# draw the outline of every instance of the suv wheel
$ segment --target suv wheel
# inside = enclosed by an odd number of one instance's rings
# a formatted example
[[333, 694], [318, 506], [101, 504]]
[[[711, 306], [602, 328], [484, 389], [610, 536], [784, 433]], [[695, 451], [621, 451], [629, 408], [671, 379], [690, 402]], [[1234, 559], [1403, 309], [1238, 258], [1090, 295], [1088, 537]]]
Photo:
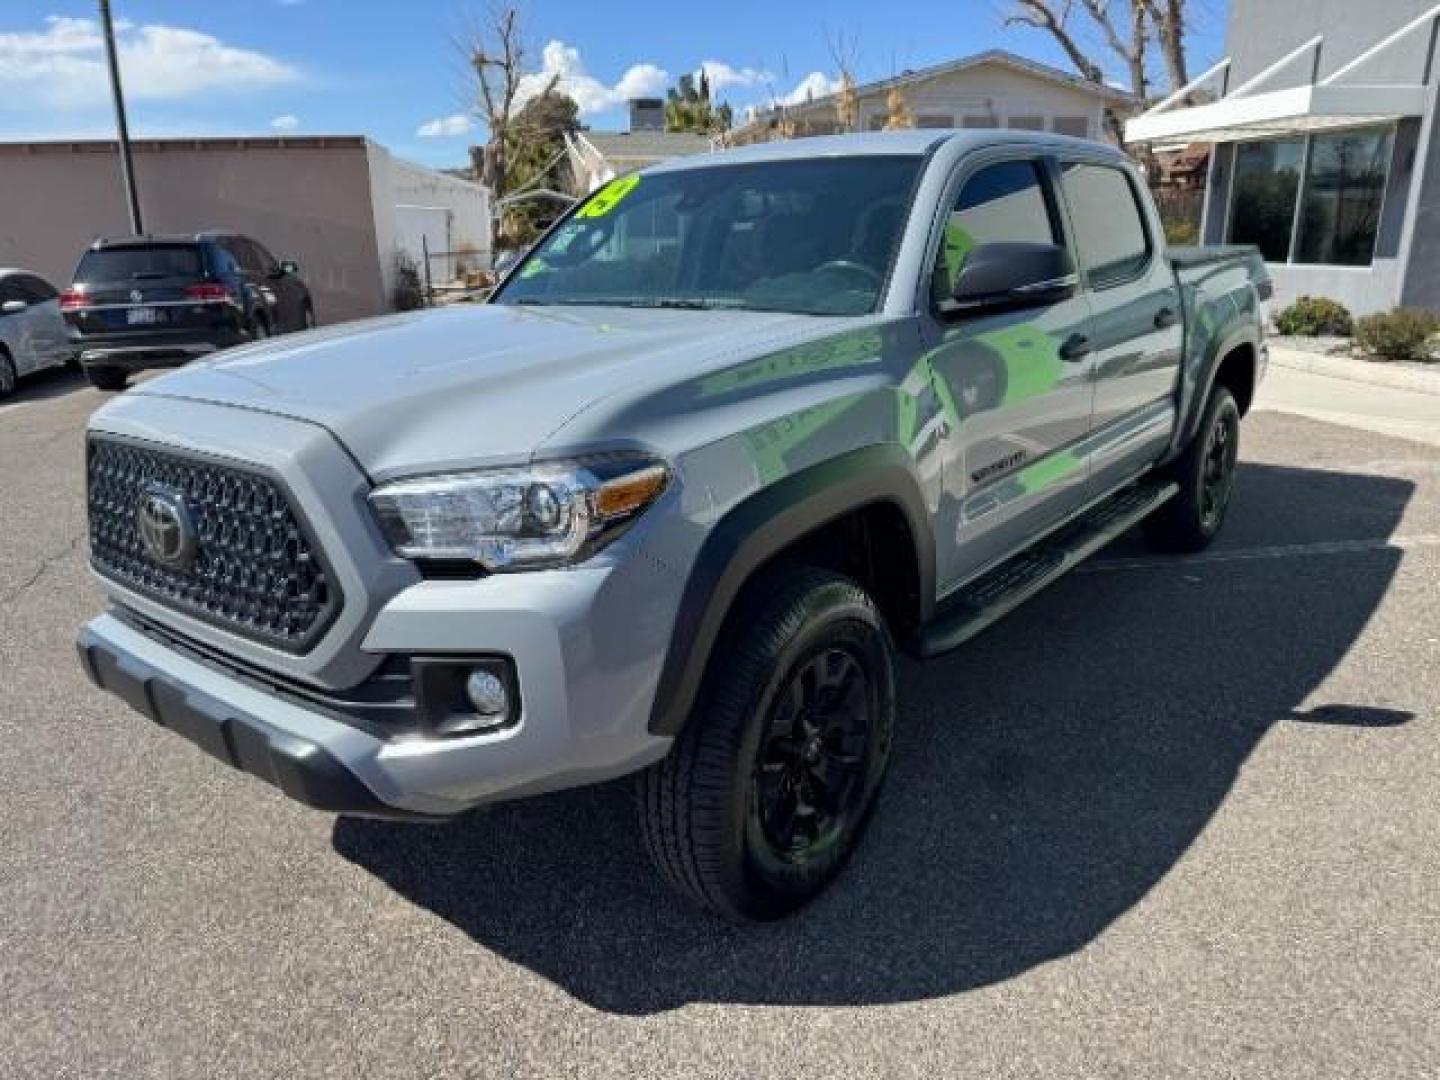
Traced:
[[313, 307], [308, 301], [304, 306], [302, 320], [302, 329], [306, 330], [313, 329], [317, 326], [317, 323]]
[[1213, 541], [1223, 524], [1232, 497], [1239, 444], [1240, 414], [1234, 398], [1227, 388], [1220, 386], [1213, 390], [1197, 435], [1171, 468], [1171, 476], [1179, 484], [1180, 492], [1146, 522], [1146, 535], [1151, 544], [1160, 550], [1181, 553], [1193, 553], [1204, 549]]
[[771, 578], [749, 594], [757, 599], [722, 637], [702, 698], [668, 756], [639, 776], [642, 836], [662, 875], [681, 893], [725, 918], [766, 920], [787, 915], [817, 895], [837, 876], [861, 836], [889, 761], [895, 716], [894, 653], [889, 633], [873, 601], [854, 581], [820, 570], [806, 569]]
[[10, 396], [15, 390], [17, 383], [16, 369], [10, 355], [4, 350], [0, 348], [0, 399]]
[[271, 337], [268, 323], [262, 318], [257, 316], [252, 320], [251, 327], [251, 337], [253, 341], [261, 341]]
[[95, 388], [105, 391], [117, 391], [122, 390], [126, 387], [128, 377], [127, 372], [119, 368], [99, 366], [89, 366], [84, 370], [89, 381]]

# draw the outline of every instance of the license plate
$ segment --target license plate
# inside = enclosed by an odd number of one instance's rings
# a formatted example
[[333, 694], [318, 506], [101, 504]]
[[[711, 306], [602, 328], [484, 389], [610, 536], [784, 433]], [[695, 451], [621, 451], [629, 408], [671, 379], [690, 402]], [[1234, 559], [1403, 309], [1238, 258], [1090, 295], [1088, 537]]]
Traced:
[[127, 325], [152, 325], [160, 322], [160, 312], [154, 308], [132, 308], [127, 310], [126, 317]]

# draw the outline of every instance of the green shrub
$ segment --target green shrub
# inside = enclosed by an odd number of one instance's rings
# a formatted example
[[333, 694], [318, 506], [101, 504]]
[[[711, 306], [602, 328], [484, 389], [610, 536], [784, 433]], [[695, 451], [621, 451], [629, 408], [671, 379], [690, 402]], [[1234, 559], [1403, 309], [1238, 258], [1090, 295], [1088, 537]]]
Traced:
[[1360, 319], [1355, 330], [1355, 343], [1360, 352], [1372, 359], [1395, 361], [1420, 361], [1433, 359], [1431, 337], [1440, 331], [1440, 318], [1428, 311], [1402, 308], [1396, 308], [1388, 312], [1373, 314]]
[[1353, 319], [1348, 310], [1337, 301], [1321, 297], [1301, 296], [1293, 303], [1279, 312], [1275, 317], [1276, 329], [1280, 334], [1290, 336], [1350, 336], [1354, 330]]
[[1164, 227], [1168, 246], [1184, 246], [1193, 245], [1198, 242], [1198, 228], [1192, 221], [1177, 219], [1164, 221]]

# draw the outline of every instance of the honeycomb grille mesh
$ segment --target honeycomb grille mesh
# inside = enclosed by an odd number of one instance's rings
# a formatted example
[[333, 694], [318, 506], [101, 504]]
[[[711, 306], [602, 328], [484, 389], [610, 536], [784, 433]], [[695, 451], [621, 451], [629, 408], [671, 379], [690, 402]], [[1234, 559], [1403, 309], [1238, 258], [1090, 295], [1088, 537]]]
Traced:
[[[102, 575], [168, 606], [254, 640], [292, 652], [304, 651], [323, 632], [336, 613], [340, 597], [280, 484], [258, 473], [105, 438], [92, 438], [88, 448], [88, 511], [92, 563]], [[164, 567], [146, 555], [136, 515], [144, 493], [157, 487], [184, 502], [193, 523], [197, 541], [193, 561], [183, 568]]]

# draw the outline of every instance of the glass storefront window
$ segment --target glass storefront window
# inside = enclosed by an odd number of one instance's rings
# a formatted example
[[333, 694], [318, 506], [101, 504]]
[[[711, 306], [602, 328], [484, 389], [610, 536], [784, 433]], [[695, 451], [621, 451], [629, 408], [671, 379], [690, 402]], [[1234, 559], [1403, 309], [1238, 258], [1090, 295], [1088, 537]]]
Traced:
[[1241, 143], [1236, 147], [1232, 201], [1233, 208], [1229, 233], [1230, 243], [1258, 245], [1267, 262], [1285, 262], [1288, 258], [1304, 151], [1304, 139], [1294, 139]]
[[[1373, 258], [1394, 142], [1393, 128], [1371, 128], [1313, 135], [1306, 137], [1239, 143], [1235, 149], [1231, 219], [1227, 237], [1230, 242], [1258, 245], [1266, 261], [1349, 266], [1369, 266]], [[1298, 205], [1298, 235], [1294, 235]]]
[[1300, 234], [1295, 253], [1295, 262], [1366, 267], [1372, 261], [1391, 153], [1392, 133], [1375, 129], [1314, 136], [1312, 142], [1300, 222]]

